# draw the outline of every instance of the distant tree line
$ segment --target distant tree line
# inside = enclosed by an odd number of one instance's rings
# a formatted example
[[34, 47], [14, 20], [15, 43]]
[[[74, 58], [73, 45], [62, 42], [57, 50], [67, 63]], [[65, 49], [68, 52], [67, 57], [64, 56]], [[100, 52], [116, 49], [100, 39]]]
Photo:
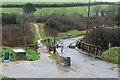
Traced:
[[[89, 4], [87, 3], [70, 3], [58, 4], [54, 3], [56, 4], [35, 4], [33, 5], [37, 8], [44, 8], [48, 7], [46, 8], [53, 7], [70, 7], [83, 6], [87, 6]], [[4, 5], [0, 5], [0, 7], [5, 8], [21, 8], [26, 4], [2, 4]], [[115, 4], [108, 2], [94, 2], [90, 4], [93, 5], [98, 5], [107, 4], [111, 4], [115, 5]]]

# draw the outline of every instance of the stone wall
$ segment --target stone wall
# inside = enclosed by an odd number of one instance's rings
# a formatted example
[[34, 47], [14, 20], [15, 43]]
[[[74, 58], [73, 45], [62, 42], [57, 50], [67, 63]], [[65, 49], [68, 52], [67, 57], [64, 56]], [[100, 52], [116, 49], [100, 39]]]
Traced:
[[56, 55], [58, 61], [60, 65], [69, 66], [71, 65], [71, 58], [67, 56], [66, 56], [63, 54], [59, 52], [61, 51], [57, 50]]

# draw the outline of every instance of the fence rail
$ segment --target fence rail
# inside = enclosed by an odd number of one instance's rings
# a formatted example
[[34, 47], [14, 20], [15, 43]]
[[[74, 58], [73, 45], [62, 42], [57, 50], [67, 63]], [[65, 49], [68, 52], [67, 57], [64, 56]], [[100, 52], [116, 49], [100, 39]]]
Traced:
[[53, 51], [53, 45], [47, 42], [47, 44], [46, 45], [49, 50], [49, 51]]
[[55, 44], [58, 42], [54, 41], [54, 44], [51, 39], [47, 39], [49, 40], [46, 42], [46, 45], [49, 51], [53, 51], [53, 54], [55, 54], [58, 62], [60, 65], [69, 66], [71, 65], [71, 58], [69, 57], [64, 56], [62, 53], [58, 52], [60, 50], [57, 50], [58, 46], [58, 44]]
[[79, 49], [86, 52], [90, 55], [96, 57], [101, 58], [101, 51], [103, 49], [99, 46], [97, 46], [83, 42], [80, 41], [77, 46]]

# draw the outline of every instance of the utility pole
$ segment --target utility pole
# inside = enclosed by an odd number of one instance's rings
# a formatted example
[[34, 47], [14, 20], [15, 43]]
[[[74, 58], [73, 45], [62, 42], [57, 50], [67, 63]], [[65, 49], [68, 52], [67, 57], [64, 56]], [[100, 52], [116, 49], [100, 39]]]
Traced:
[[90, 13], [90, 0], [89, 0], [88, 5], [88, 16], [87, 23], [87, 27], [86, 36], [88, 33], [89, 29], [89, 25]]

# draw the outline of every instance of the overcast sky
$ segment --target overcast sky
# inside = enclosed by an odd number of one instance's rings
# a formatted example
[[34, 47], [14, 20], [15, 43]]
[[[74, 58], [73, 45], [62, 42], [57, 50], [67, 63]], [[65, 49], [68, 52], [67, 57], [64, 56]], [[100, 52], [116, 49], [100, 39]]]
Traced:
[[[3, 2], [84, 2], [88, 0], [86, 0], [0, 0]], [[95, 1], [99, 1], [112, 2], [119, 2], [120, 0], [97, 0]], [[92, 0], [90, 1], [94, 1], [96, 0]]]

